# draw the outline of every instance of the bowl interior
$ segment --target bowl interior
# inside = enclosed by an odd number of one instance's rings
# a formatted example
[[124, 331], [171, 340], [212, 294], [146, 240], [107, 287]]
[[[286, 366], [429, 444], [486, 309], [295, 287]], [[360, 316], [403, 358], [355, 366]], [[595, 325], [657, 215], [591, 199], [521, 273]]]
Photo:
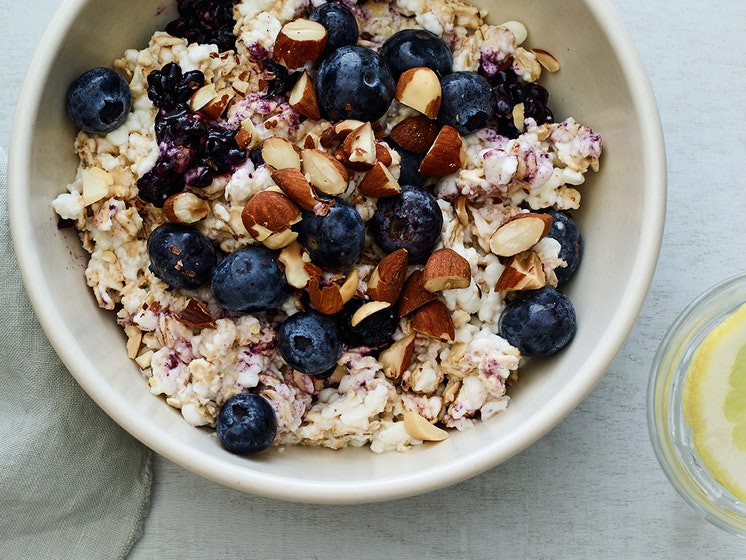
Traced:
[[[426, 445], [405, 453], [376, 454], [352, 448], [341, 452], [293, 447], [254, 458], [237, 457], [222, 450], [214, 437], [185, 423], [178, 412], [150, 393], [136, 366], [127, 357], [123, 338], [110, 313], [99, 310], [83, 276], [85, 256], [73, 231], [58, 231], [50, 202], [74, 176], [77, 162], [72, 146], [75, 132], [64, 110], [65, 91], [72, 78], [92, 66], [109, 65], [128, 48], [143, 48], [151, 34], [174, 14], [155, 0], [67, 0], [37, 53], [19, 105], [11, 153], [11, 208], [16, 245], [27, 288], [46, 332], [72, 373], [103, 409], [139, 439], [174, 461], [227, 485], [275, 497], [305, 501], [346, 502], [372, 501], [418, 493], [467, 478], [513, 455], [540, 437], [567, 414], [588, 393], [620, 347], [638, 311], [654, 269], [661, 234], [665, 196], [662, 143], [657, 115], [640, 63], [606, 2], [521, 0], [475, 3], [490, 10], [492, 23], [515, 19], [525, 23], [529, 31], [528, 44], [551, 51], [563, 64], [560, 72], [542, 79], [552, 94], [551, 106], [560, 119], [571, 115], [603, 134], [605, 148], [601, 173], [588, 175], [578, 220], [586, 241], [584, 263], [566, 291], [578, 310], [578, 332], [572, 344], [555, 359], [537, 361], [525, 367], [519, 383], [512, 390], [512, 403], [505, 412], [438, 445]], [[100, 25], [101, 21], [116, 21], [118, 25]]]

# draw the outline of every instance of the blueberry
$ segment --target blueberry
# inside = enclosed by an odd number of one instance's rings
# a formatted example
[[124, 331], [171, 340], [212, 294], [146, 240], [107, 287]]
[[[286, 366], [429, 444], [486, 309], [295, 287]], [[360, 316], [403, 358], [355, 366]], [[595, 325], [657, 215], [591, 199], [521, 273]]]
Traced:
[[354, 299], [345, 305], [344, 309], [336, 317], [340, 330], [342, 341], [350, 347], [365, 347], [376, 348], [389, 343], [398, 325], [398, 317], [394, 306], [379, 311], [367, 317], [353, 327], [351, 323], [352, 315], [364, 304], [363, 300]]
[[331, 268], [348, 266], [354, 264], [359, 258], [365, 243], [365, 226], [363, 220], [355, 208], [337, 198], [326, 216], [319, 216], [311, 212], [303, 211], [301, 221], [294, 227], [299, 234], [299, 241], [309, 252], [312, 262], [320, 267]]
[[327, 57], [334, 51], [342, 46], [351, 45], [356, 45], [359, 37], [359, 28], [356, 19], [352, 13], [347, 7], [340, 3], [332, 3], [330, 2], [317, 7], [309, 14], [309, 19], [320, 23], [327, 31], [327, 42], [322, 57]]
[[402, 186], [402, 195], [379, 199], [377, 210], [370, 221], [371, 232], [378, 245], [385, 251], [390, 253], [401, 248], [407, 249], [410, 263], [421, 263], [426, 261], [428, 257], [440, 240], [443, 221], [441, 210], [436, 200], [432, 195], [417, 186]]
[[270, 60], [264, 60], [265, 69], [271, 76], [267, 86], [267, 90], [264, 97], [269, 98], [274, 98], [278, 96], [283, 95], [289, 92], [299, 77], [299, 73], [290, 73], [287, 68]]
[[175, 63], [168, 63], [159, 70], [155, 70], [149, 73], [147, 78], [148, 86], [147, 94], [150, 99], [158, 108], [169, 110], [175, 109], [178, 105], [185, 105], [190, 99], [195, 91], [203, 86], [205, 79], [204, 74], [198, 70], [190, 71], [184, 74], [180, 66]]
[[356, 46], [345, 46], [338, 49], [321, 63], [316, 80], [316, 91], [322, 111], [330, 120], [338, 121], [348, 119], [353, 119], [372, 122], [381, 118], [387, 111], [394, 97], [396, 84], [385, 62], [376, 52], [368, 48]]
[[101, 134], [107, 133], [116, 129], [124, 123], [130, 111], [132, 103], [131, 91], [127, 82], [116, 72], [110, 68], [100, 67], [88, 71], [79, 76], [71, 85], [67, 94], [67, 111], [77, 127], [88, 133]]
[[277, 331], [278, 350], [283, 359], [293, 368], [306, 374], [323, 374], [334, 367], [341, 353], [341, 344], [337, 325], [332, 318], [314, 311], [308, 311], [294, 314], [282, 323]]
[[171, 223], [165, 223], [152, 231], [148, 240], [148, 252], [151, 264], [150, 268], [153, 273], [171, 287], [181, 289], [195, 289], [205, 284], [209, 279], [217, 260], [215, 249], [209, 240], [195, 228]]
[[520, 350], [523, 355], [529, 357], [541, 357], [556, 353], [569, 343], [576, 331], [576, 315], [571, 302], [565, 295], [553, 288], [543, 288], [539, 290], [525, 292], [515, 300], [508, 304], [500, 317], [498, 328], [500, 335]]
[[487, 122], [495, 110], [495, 96], [488, 81], [481, 75], [471, 72], [454, 72], [441, 80], [442, 94], [442, 101], [438, 121], [456, 128], [461, 134], [468, 134], [486, 126]]
[[178, 0], [177, 5], [180, 17], [168, 23], [165, 29], [172, 36], [185, 38], [191, 43], [216, 44], [221, 52], [235, 49], [236, 38], [233, 32], [235, 21], [233, 14], [233, 8], [238, 0]]
[[396, 80], [407, 69], [418, 67], [428, 67], [437, 73], [441, 78], [451, 73], [453, 60], [451, 51], [441, 39], [431, 32], [421, 29], [406, 29], [396, 33], [385, 42], [381, 49], [381, 55], [388, 65]]
[[418, 154], [404, 149], [387, 137], [384, 141], [394, 150], [400, 155], [400, 170], [399, 183], [402, 184], [420, 186], [424, 185], [426, 177], [419, 173], [419, 166], [424, 158], [424, 154]]
[[582, 259], [583, 251], [583, 240], [580, 232], [576, 225], [566, 214], [554, 211], [549, 211], [548, 214], [552, 216], [553, 220], [553, 224], [547, 236], [558, 241], [561, 247], [559, 257], [567, 262], [567, 266], [563, 268], [559, 268], [555, 269], [559, 286], [568, 281], [578, 267]]
[[268, 400], [259, 395], [248, 393], [241, 393], [229, 398], [222, 406], [218, 414], [216, 425], [216, 432], [219, 439], [224, 448], [233, 453], [242, 455], [261, 451], [269, 447], [275, 439], [277, 430], [277, 421], [275, 412]]
[[280, 306], [289, 292], [285, 275], [278, 266], [276, 253], [261, 246], [248, 246], [229, 255], [219, 263], [213, 272], [211, 282], [212, 293], [219, 304], [226, 309], [240, 312], [264, 310]]

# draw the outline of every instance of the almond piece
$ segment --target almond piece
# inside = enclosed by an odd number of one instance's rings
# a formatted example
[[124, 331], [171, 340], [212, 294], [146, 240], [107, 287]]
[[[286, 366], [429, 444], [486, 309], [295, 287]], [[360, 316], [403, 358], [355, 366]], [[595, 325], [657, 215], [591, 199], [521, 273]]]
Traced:
[[445, 176], [456, 172], [462, 168], [465, 158], [464, 149], [462, 139], [458, 132], [455, 128], [445, 125], [440, 131], [433, 144], [427, 152], [420, 165], [419, 172], [425, 176], [440, 177]]
[[242, 221], [248, 232], [259, 241], [265, 241], [271, 234], [286, 231], [294, 224], [301, 220], [301, 211], [292, 201], [282, 194], [271, 191], [262, 191], [249, 200], [242, 213]]
[[507, 291], [530, 290], [540, 289], [546, 285], [546, 276], [543, 269], [542, 261], [536, 252], [530, 250], [518, 254], [512, 257], [498, 280], [495, 289], [496, 292]]
[[426, 419], [416, 412], [409, 411], [404, 413], [404, 424], [405, 430], [409, 436], [415, 439], [425, 441], [443, 441], [449, 437], [448, 432], [439, 428], [432, 424]]
[[503, 27], [507, 29], [514, 35], [515, 41], [515, 45], [518, 46], [525, 42], [528, 36], [528, 32], [524, 24], [515, 20], [511, 20], [503, 23], [500, 27]]
[[378, 161], [365, 175], [358, 185], [358, 191], [365, 196], [378, 198], [397, 195], [401, 193], [401, 189], [397, 179], [392, 175], [388, 169], [382, 162]]
[[306, 287], [311, 277], [305, 266], [306, 264], [303, 259], [303, 248], [298, 242], [294, 242], [282, 249], [277, 259], [283, 266], [285, 275], [289, 285], [298, 289], [302, 289]]
[[230, 103], [236, 95], [235, 91], [228, 89], [217, 91], [214, 84], [210, 83], [205, 85], [196, 91], [190, 99], [190, 109], [194, 112], [199, 112], [207, 116], [212, 119], [217, 119], [223, 114]]
[[209, 203], [190, 192], [182, 192], [173, 195], [166, 200], [163, 207], [166, 217], [172, 222], [185, 225], [195, 223], [206, 217], [210, 211]]
[[437, 292], [445, 290], [465, 288], [469, 286], [471, 282], [471, 268], [469, 263], [466, 259], [450, 248], [443, 248], [432, 253], [425, 266], [423, 279], [425, 291], [433, 292]]
[[515, 128], [520, 132], [524, 131], [525, 125], [525, 105], [522, 103], [517, 103], [513, 108], [512, 113], [512, 117], [513, 123]]
[[340, 293], [342, 300], [345, 304], [352, 300], [352, 299], [358, 290], [359, 282], [359, 274], [357, 270], [353, 268], [340, 288]]
[[347, 119], [334, 125], [330, 126], [323, 131], [320, 140], [323, 147], [327, 148], [331, 147], [334, 143], [343, 141], [349, 133], [358, 128], [364, 124], [362, 121], [351, 119]]
[[412, 359], [414, 350], [416, 335], [412, 333], [399, 340], [386, 349], [381, 352], [378, 359], [383, 366], [384, 375], [388, 378], [394, 380], [399, 380], [410, 364]]
[[347, 169], [338, 161], [333, 157], [321, 151], [313, 149], [305, 149], [302, 151], [303, 171], [308, 178], [311, 184], [322, 192], [335, 196], [344, 193], [349, 185], [350, 175]]
[[534, 55], [541, 66], [551, 73], [555, 73], [561, 69], [561, 66], [558, 60], [550, 53], [542, 49], [535, 48], [529, 50]]
[[405, 119], [396, 125], [391, 131], [390, 136], [393, 141], [404, 149], [415, 153], [422, 154], [426, 153], [433, 144], [439, 132], [439, 125], [435, 122], [424, 116], [416, 116]]
[[82, 188], [82, 201], [84, 206], [88, 206], [110, 195], [110, 189], [114, 184], [113, 178], [108, 172], [101, 168], [97, 167], [89, 167], [81, 170]]
[[309, 279], [307, 287], [311, 305], [320, 313], [328, 315], [332, 315], [341, 312], [344, 306], [344, 302], [341, 295], [339, 286], [333, 283], [327, 286], [321, 287], [319, 277], [314, 276]]
[[413, 272], [405, 282], [401, 293], [398, 310], [399, 318], [408, 315], [422, 306], [436, 299], [437, 295], [424, 289], [424, 270], [418, 269]]
[[490, 241], [490, 248], [493, 253], [499, 256], [509, 257], [530, 249], [548, 233], [552, 225], [552, 217], [546, 214], [523, 213], [515, 216], [499, 227], [492, 235]]
[[328, 214], [330, 207], [334, 204], [334, 200], [326, 200], [319, 198], [311, 185], [299, 169], [292, 168], [285, 168], [287, 169], [272, 170], [271, 174], [272, 178], [286, 196], [305, 210], [312, 211], [319, 216], [324, 216]]
[[185, 309], [175, 315], [176, 319], [190, 327], [199, 329], [208, 328], [215, 328], [216, 324], [209, 311], [203, 303], [195, 299], [189, 299]]
[[441, 85], [437, 75], [434, 71], [426, 67], [418, 67], [409, 69], [402, 73], [398, 81], [395, 96], [399, 102], [420, 112], [432, 119], [436, 118], [440, 109], [442, 97]]
[[368, 282], [367, 294], [373, 301], [385, 301], [393, 304], [399, 299], [406, 277], [408, 262], [408, 255], [407, 250], [402, 248], [388, 255], [382, 259], [372, 273]]
[[273, 137], [265, 140], [262, 146], [262, 154], [265, 164], [278, 169], [293, 168], [300, 169], [300, 156], [295, 147], [291, 142], [283, 138]]
[[372, 167], [376, 160], [376, 140], [370, 123], [365, 123], [348, 134], [334, 156], [346, 166], [356, 171], [363, 171]]
[[261, 136], [253, 124], [250, 118], [247, 118], [242, 121], [239, 129], [235, 136], [235, 140], [240, 149], [251, 150], [257, 147], [262, 141]]
[[412, 328], [416, 331], [445, 342], [452, 342], [455, 337], [455, 330], [451, 312], [443, 302], [436, 300], [426, 304], [415, 311], [411, 319]]
[[290, 69], [302, 68], [307, 62], [314, 62], [321, 56], [327, 41], [327, 31], [321, 24], [304, 18], [299, 18], [284, 25], [281, 29], [276, 38], [273, 53], [273, 60], [278, 63]]
[[385, 143], [379, 142], [376, 145], [376, 157], [377, 161], [381, 162], [384, 166], [388, 167], [392, 165], [393, 161], [390, 149]]
[[379, 301], [372, 301], [364, 304], [356, 310], [351, 319], [350, 325], [354, 327], [370, 316], [387, 308], [391, 307], [391, 303]]
[[298, 233], [289, 229], [287, 229], [280, 232], [270, 234], [269, 236], [262, 241], [264, 246], [272, 250], [279, 250], [291, 244], [296, 241], [298, 237]]
[[317, 120], [321, 118], [319, 106], [314, 86], [307, 72], [305, 70], [290, 92], [289, 103], [296, 112], [313, 120]]

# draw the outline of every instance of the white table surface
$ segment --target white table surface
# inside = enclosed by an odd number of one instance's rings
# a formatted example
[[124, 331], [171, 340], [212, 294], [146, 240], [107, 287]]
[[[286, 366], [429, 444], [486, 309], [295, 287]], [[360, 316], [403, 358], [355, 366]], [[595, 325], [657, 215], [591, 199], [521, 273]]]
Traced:
[[[645, 306], [625, 346], [593, 393], [562, 423], [538, 443], [511, 460], [474, 479], [436, 493], [394, 502], [356, 507], [305, 506], [240, 494], [201, 478], [160, 457], [154, 458], [155, 476], [151, 511], [131, 558], [301, 559], [414, 558], [442, 559], [481, 558], [694, 558], [733, 559], [746, 557], [746, 541], [732, 537], [701, 520], [673, 490], [657, 464], [648, 439], [645, 412], [645, 391], [651, 359], [668, 325], [691, 299], [715, 282], [743, 270], [746, 263], [746, 176], [742, 172], [746, 139], [746, 51], [745, 47], [746, 0], [612, 0], [635, 40], [649, 72], [660, 107], [667, 142], [669, 175], [668, 216], [660, 263]], [[60, 0], [0, 0], [0, 44], [4, 86], [0, 88], [0, 144], [7, 149], [13, 109], [31, 54]]]

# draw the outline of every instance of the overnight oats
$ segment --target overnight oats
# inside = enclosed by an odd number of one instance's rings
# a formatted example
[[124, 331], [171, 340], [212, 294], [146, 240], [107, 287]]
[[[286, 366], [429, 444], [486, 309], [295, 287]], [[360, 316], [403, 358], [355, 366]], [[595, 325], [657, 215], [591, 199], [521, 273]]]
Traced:
[[153, 35], [147, 48], [129, 50], [110, 68], [90, 69], [70, 86], [67, 111], [81, 130], [74, 143], [81, 162], [75, 180], [52, 203], [62, 226], [75, 227], [90, 258], [84, 275], [100, 307], [112, 311], [126, 335], [126, 350], [145, 376], [151, 392], [179, 410], [188, 424], [214, 428], [223, 447], [238, 454], [291, 444], [338, 448], [369, 445], [372, 452], [403, 451], [493, 417], [509, 406], [508, 390], [525, 358], [553, 355], [571, 341], [577, 322], [571, 301], [558, 290], [574, 273], [582, 257], [582, 237], [567, 211], [578, 210], [586, 171], [598, 171], [602, 137], [571, 118], [556, 123], [546, 89], [537, 83], [543, 71], [559, 71], [559, 63], [548, 51], [524, 47], [528, 32], [522, 23], [485, 24], [486, 12], [459, 0], [324, 3], [314, 0], [179, 0], [179, 17]]

